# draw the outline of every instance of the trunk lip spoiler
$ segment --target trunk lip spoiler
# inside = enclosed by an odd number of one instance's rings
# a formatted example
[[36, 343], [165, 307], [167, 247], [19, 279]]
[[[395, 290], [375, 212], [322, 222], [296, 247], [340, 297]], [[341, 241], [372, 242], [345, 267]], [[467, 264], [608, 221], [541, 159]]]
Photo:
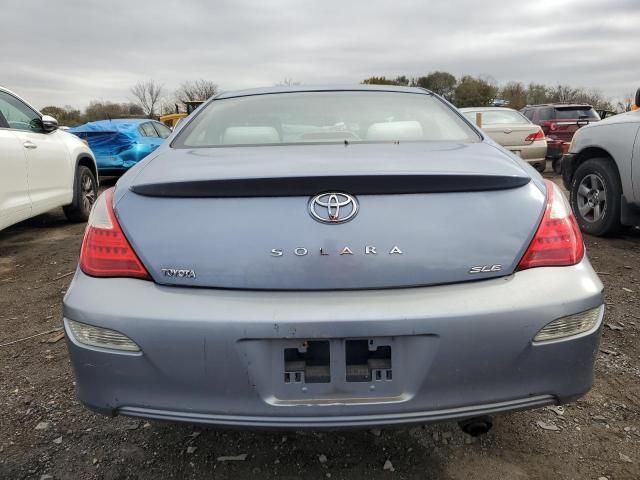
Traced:
[[354, 195], [377, 195], [473, 192], [514, 189], [527, 185], [532, 179], [527, 176], [478, 174], [386, 174], [384, 175], [349, 175], [233, 178], [223, 179], [196, 180], [138, 184], [130, 186], [129, 190], [139, 195], [151, 197], [190, 198], [246, 198], [269, 197], [292, 197], [307, 196], [329, 191], [342, 192], [346, 191]]

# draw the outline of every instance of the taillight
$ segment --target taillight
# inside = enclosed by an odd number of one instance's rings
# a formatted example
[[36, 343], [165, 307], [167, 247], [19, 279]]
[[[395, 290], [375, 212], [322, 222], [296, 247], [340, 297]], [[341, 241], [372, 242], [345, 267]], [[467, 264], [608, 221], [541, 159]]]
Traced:
[[525, 139], [526, 142], [531, 142], [545, 139], [545, 135], [542, 129], [538, 129], [538, 131], [534, 133], [529, 134]]
[[113, 196], [113, 187], [99, 196], [94, 205], [90, 215], [82, 244], [79, 263], [82, 271], [88, 275], [96, 277], [132, 277], [144, 279], [150, 279], [150, 275], [140, 261], [127, 240], [118, 222], [112, 206]]
[[549, 129], [551, 131], [556, 131], [558, 127], [557, 123], [552, 121], [547, 121], [543, 122], [543, 127], [545, 127]]
[[518, 266], [517, 270], [546, 266], [565, 266], [574, 265], [580, 262], [584, 255], [584, 244], [580, 230], [568, 203], [560, 189], [552, 182], [547, 179], [547, 201], [544, 214], [540, 224], [528, 248]]

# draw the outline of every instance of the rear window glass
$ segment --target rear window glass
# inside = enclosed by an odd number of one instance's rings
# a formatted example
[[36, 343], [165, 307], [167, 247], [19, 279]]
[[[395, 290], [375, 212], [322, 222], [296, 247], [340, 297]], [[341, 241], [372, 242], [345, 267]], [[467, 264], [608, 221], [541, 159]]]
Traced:
[[464, 114], [471, 122], [476, 123], [476, 113], [482, 113], [482, 125], [511, 124], [530, 124], [529, 120], [519, 112], [510, 110], [490, 110], [488, 111], [482, 111], [478, 112], [474, 111], [465, 111]]
[[249, 145], [388, 142], [423, 141], [478, 142], [480, 138], [453, 110], [441, 101], [429, 95], [394, 92], [348, 91], [331, 92], [299, 92], [256, 95], [216, 100], [212, 102], [180, 132], [173, 145], [179, 147], [203, 147]]
[[150, 123], [146, 123], [142, 125], [141, 124], [140, 130], [142, 135], [148, 137], [158, 137], [158, 133], [156, 131]]
[[589, 119], [598, 120], [600, 119], [597, 113], [593, 108], [589, 107], [555, 107], [555, 119], [578, 119], [584, 117]]
[[546, 107], [548, 108], [543, 108], [538, 111], [538, 119], [539, 121], [543, 121], [550, 120], [555, 118], [555, 113], [553, 108]]
[[159, 137], [163, 139], [167, 138], [171, 133], [171, 131], [169, 128], [162, 124], [154, 121], [153, 125], [155, 128], [157, 132]]

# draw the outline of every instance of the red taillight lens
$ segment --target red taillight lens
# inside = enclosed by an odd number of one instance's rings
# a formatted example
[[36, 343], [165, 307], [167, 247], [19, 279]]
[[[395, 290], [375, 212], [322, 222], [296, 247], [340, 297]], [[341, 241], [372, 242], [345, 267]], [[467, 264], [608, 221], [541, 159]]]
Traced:
[[538, 129], [538, 131], [527, 136], [525, 139], [526, 142], [531, 142], [545, 139], [545, 135], [542, 129]]
[[558, 126], [556, 122], [550, 121], [547, 121], [543, 122], [543, 127], [545, 127], [551, 131], [553, 131], [557, 130]]
[[560, 189], [552, 182], [547, 180], [547, 202], [544, 214], [532, 241], [518, 266], [517, 270], [546, 266], [565, 266], [574, 265], [580, 262], [584, 255], [584, 244], [580, 230], [572, 212]]
[[85, 233], [80, 254], [80, 269], [88, 275], [98, 277], [132, 277], [144, 279], [150, 279], [150, 275], [140, 261], [127, 240], [118, 222], [112, 207], [113, 195], [113, 189], [109, 189], [99, 196], [92, 210]]

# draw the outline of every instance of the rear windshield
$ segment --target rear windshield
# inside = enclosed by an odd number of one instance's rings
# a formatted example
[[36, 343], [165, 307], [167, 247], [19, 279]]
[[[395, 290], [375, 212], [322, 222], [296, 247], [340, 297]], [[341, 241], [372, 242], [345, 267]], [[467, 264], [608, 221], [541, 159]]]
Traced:
[[483, 125], [510, 124], [530, 124], [529, 120], [519, 112], [510, 110], [490, 110], [486, 111], [465, 111], [464, 114], [471, 122], [476, 123], [476, 114], [481, 112], [482, 116], [481, 120]]
[[427, 141], [476, 142], [481, 139], [449, 106], [431, 95], [396, 92], [344, 91], [328, 92], [300, 92], [256, 95], [216, 100], [212, 102], [179, 133], [172, 146], [185, 148], [248, 145], [343, 143]]
[[600, 120], [600, 119], [596, 111], [592, 107], [586, 106], [584, 107], [555, 107], [555, 119], [579, 119], [585, 117], [591, 120]]

